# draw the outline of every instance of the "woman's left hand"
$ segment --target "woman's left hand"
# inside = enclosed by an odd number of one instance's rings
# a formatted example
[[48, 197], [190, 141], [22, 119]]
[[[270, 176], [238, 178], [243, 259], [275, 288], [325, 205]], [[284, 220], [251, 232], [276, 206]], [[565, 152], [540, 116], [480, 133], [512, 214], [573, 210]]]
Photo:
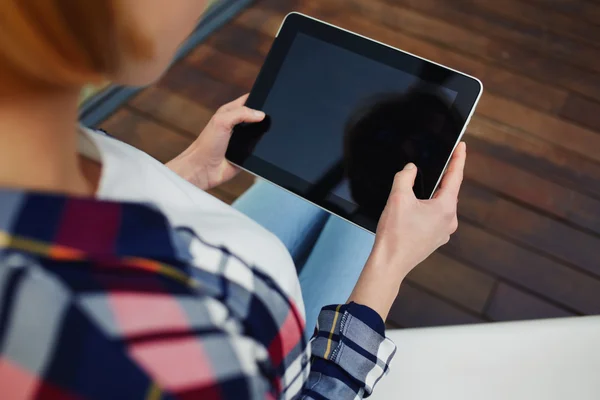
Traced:
[[249, 95], [244, 95], [236, 100], [221, 107], [211, 119], [201, 134], [186, 150], [174, 159], [168, 162], [166, 166], [185, 179], [202, 189], [206, 190], [219, 185], [233, 178], [240, 170], [225, 159], [225, 155], [233, 128], [242, 122], [253, 123], [262, 121], [266, 116], [262, 111], [254, 110], [244, 106]]

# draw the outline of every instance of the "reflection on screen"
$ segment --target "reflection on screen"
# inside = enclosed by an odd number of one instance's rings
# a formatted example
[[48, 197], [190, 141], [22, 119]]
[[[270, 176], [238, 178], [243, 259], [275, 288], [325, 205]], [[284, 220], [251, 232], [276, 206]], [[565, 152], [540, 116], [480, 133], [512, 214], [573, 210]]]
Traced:
[[270, 118], [268, 131], [254, 144], [253, 155], [281, 168], [305, 181], [308, 188], [304, 195], [313, 201], [317, 200], [349, 213], [357, 212], [378, 218], [387, 199], [395, 173], [403, 168], [406, 163], [413, 162], [420, 168], [414, 190], [418, 197], [426, 198], [430, 196], [456, 139], [456, 126], [450, 128], [446, 125], [453, 122], [449, 110], [457, 95], [454, 91], [424, 83], [414, 76], [304, 34], [297, 35], [263, 108]]

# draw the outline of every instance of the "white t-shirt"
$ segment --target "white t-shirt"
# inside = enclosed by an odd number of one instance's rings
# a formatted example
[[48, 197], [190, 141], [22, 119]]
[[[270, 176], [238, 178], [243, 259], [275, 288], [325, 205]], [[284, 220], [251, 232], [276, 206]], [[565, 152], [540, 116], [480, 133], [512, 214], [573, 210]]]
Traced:
[[278, 238], [245, 215], [181, 178], [163, 164], [141, 151], [121, 141], [82, 127], [79, 143], [79, 150], [81, 154], [102, 164], [102, 173], [96, 198], [107, 200], [142, 202], [151, 203], [159, 207], [174, 227], [184, 226], [190, 228], [205, 241], [213, 245], [222, 245], [246, 262], [254, 265], [270, 276], [296, 304], [301, 311], [304, 319], [304, 305], [294, 263], [288, 251]]

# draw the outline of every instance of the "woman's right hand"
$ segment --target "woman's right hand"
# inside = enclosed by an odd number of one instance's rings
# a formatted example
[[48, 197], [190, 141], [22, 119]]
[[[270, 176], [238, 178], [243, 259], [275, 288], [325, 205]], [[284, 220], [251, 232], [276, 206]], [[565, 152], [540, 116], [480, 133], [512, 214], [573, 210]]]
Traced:
[[416, 167], [412, 164], [407, 165], [404, 170], [397, 173], [387, 204], [378, 225], [375, 243], [371, 255], [349, 300], [371, 307], [385, 319], [397, 294], [401, 282], [411, 270], [437, 249], [448, 242], [451, 234], [455, 232], [458, 226], [457, 213], [458, 196], [463, 177], [466, 155], [466, 145], [462, 141], [455, 151], [439, 188], [432, 200], [420, 200], [415, 197], [413, 190], [414, 183], [417, 173]]

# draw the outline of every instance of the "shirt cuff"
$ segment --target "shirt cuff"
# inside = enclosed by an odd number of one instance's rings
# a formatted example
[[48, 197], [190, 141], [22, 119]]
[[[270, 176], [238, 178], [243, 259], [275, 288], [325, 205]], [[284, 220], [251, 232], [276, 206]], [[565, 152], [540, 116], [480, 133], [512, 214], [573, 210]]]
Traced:
[[385, 337], [385, 325], [381, 317], [371, 308], [353, 302], [348, 304], [327, 306], [322, 309], [318, 319], [316, 332], [311, 340], [312, 356], [327, 360], [336, 364], [364, 388], [366, 394], [370, 395], [375, 385], [389, 370], [389, 364], [396, 351], [396, 346], [391, 340]]

